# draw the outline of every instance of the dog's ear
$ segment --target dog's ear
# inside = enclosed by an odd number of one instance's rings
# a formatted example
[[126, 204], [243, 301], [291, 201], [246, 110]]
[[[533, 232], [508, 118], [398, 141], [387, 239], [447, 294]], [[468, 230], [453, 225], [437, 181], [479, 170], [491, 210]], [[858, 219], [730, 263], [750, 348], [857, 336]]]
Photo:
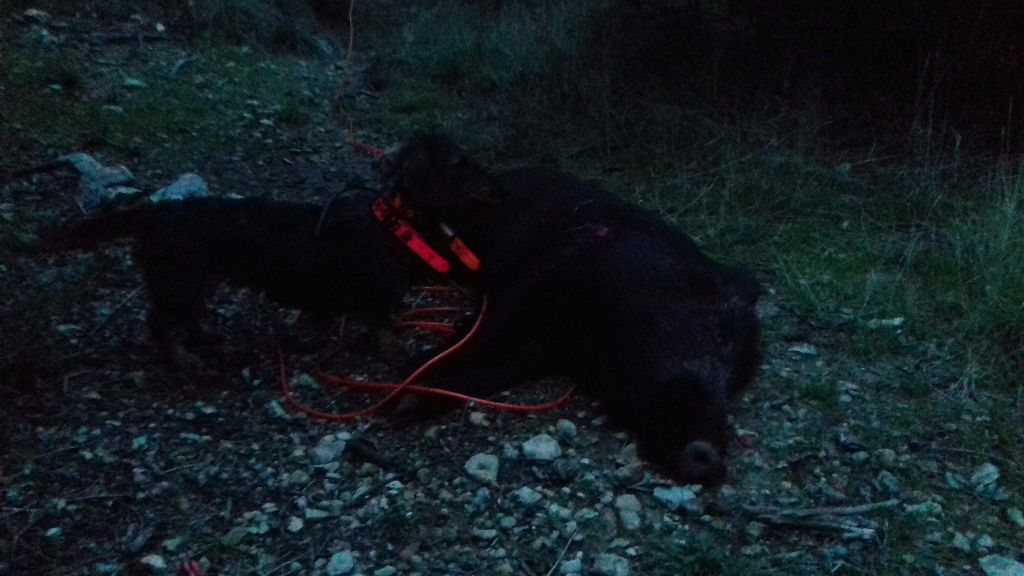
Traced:
[[394, 193], [403, 197], [413, 205], [421, 209], [462, 210], [476, 206], [490, 206], [499, 203], [504, 197], [504, 192], [488, 172], [471, 158], [459, 147], [443, 136], [429, 134], [416, 137], [403, 147], [397, 155], [391, 175], [391, 185]]

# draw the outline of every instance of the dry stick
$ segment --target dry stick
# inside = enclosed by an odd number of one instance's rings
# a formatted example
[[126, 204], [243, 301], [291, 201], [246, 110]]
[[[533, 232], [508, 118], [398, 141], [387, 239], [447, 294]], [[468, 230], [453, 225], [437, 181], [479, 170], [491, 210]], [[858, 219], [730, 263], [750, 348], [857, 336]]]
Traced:
[[931, 446], [927, 449], [934, 452], [944, 452], [978, 456], [983, 457], [1014, 467], [1019, 467], [1017, 462], [1008, 458], [991, 453], [989, 453], [967, 449], [948, 447], [936, 446]]
[[806, 529], [818, 530], [832, 532], [840, 532], [844, 537], [865, 540], [875, 540], [877, 537], [877, 532], [873, 529], [839, 523], [834, 523], [818, 521], [799, 521], [783, 519], [776, 517], [757, 517], [758, 520], [770, 525], [783, 528]]
[[744, 506], [743, 510], [747, 515], [764, 516], [776, 516], [790, 518], [803, 518], [815, 516], [839, 516], [864, 514], [882, 509], [894, 508], [902, 502], [898, 499], [891, 499], [886, 501], [850, 506], [792, 509], [788, 510], [775, 507]]
[[92, 336], [102, 328], [123, 308], [138, 294], [143, 287], [143, 285], [138, 285], [111, 310], [109, 314], [105, 318], [90, 329], [85, 335], [88, 336]]
[[569, 548], [578, 529], [578, 526], [573, 529], [565, 545], [551, 567], [544, 576], [551, 576], [563, 560]]
[[191, 55], [184, 58], [178, 60], [174, 65], [171, 71], [170, 76], [171, 79], [175, 79], [183, 68], [196, 61], [197, 59], [196, 57]]
[[349, 28], [349, 34], [347, 52], [347, 60], [351, 60], [353, 51], [354, 39], [353, 11], [355, 0], [349, 0], [348, 20]]

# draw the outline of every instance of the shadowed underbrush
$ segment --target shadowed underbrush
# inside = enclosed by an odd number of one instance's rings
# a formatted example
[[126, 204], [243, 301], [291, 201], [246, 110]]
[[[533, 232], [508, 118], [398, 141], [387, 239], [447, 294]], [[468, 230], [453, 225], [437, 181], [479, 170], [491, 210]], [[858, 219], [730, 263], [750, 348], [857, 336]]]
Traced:
[[802, 108], [770, 103], [739, 107], [676, 104], [654, 96], [622, 71], [618, 55], [635, 51], [635, 39], [606, 24], [615, 3], [515, 3], [500, 11], [467, 9], [460, 1], [442, 0], [390, 12], [391, 21], [372, 35], [390, 79], [383, 93], [388, 108], [381, 119], [388, 128], [402, 132], [433, 127], [443, 128], [485, 158], [500, 163], [530, 162], [556, 165], [598, 180], [622, 195], [659, 212], [701, 240], [713, 253], [749, 262], [767, 274], [801, 313], [851, 333], [855, 351], [871, 356], [906, 352], [928, 342], [949, 351], [958, 370], [983, 370], [986, 386], [1016, 394], [1013, 371], [1020, 366], [1021, 332], [1024, 323], [1022, 181], [1012, 160], [967, 154], [968, 141], [951, 149], [936, 143], [942, 126], [920, 127], [907, 135], [909, 147], [900, 142], [868, 148], [843, 146], [825, 129], [832, 120], [811, 102]]

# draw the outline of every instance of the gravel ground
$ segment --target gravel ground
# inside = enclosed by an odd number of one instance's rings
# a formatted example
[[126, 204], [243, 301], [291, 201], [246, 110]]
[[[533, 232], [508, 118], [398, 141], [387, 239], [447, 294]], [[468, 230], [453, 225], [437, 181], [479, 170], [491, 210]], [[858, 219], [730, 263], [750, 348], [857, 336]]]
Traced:
[[[284, 406], [279, 387], [279, 350], [297, 395], [321, 409], [345, 410], [369, 399], [318, 387], [312, 377], [329, 351], [344, 350], [328, 370], [392, 381], [397, 375], [386, 359], [357, 345], [362, 328], [357, 321], [328, 331], [253, 294], [225, 289], [211, 302], [211, 315], [227, 343], [204, 354], [205, 371], [187, 375], [164, 368], [145, 331], [146, 298], [126, 248], [114, 247], [89, 254], [45, 254], [25, 222], [57, 219], [73, 213], [75, 177], [62, 171], [0, 180], [3, 247], [0, 280], [3, 354], [0, 375], [0, 574], [243, 574], [282, 575], [497, 574], [746, 574], [751, 573], [1020, 574], [1023, 536], [1020, 447], [963, 445], [963, 430], [987, 426], [990, 404], [960, 394], [940, 352], [922, 347], [913, 355], [868, 360], [851, 352], [850, 331], [794, 315], [784, 295], [771, 290], [758, 310], [764, 326], [764, 362], [758, 382], [736, 408], [728, 484], [713, 490], [679, 486], [638, 460], [629, 435], [606, 424], [599, 408], [580, 395], [561, 408], [524, 417], [470, 407], [434, 421], [399, 425], [386, 419], [355, 423], [314, 422]], [[368, 161], [349, 151], [333, 112], [339, 101], [308, 86], [322, 104], [313, 114], [312, 129], [285, 132], [264, 123], [259, 136], [271, 145], [233, 157], [191, 158], [216, 194], [267, 192], [277, 197], [323, 201], [347, 179], [375, 177]], [[155, 60], [173, 62], [183, 53], [173, 43], [103, 48], [103, 58], [93, 57], [87, 85], [116, 68], [118, 77]], [[8, 125], [0, 133], [8, 151], [3, 166], [29, 167], [71, 150], [52, 150]], [[358, 117], [376, 105], [358, 82], [358, 65], [318, 71], [337, 85], [344, 108]], [[143, 190], [157, 189], [173, 176], [145, 153], [129, 166]], [[570, 382], [546, 381], [527, 384], [507, 396], [514, 402], [538, 402], [559, 396]], [[25, 21], [5, 23], [0, 42], [15, 51], [43, 28]], [[929, 429], [907, 423], [925, 402], [949, 411]], [[370, 133], [367, 139], [388, 145], [393, 139]], [[106, 155], [128, 163], [116, 150]]]

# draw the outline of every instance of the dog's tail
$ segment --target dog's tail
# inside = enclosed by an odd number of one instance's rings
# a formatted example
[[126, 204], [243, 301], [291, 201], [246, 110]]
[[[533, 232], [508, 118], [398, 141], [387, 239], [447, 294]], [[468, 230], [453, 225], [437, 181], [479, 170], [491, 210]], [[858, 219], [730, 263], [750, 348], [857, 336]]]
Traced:
[[53, 251], [76, 250], [88, 250], [102, 243], [135, 236], [149, 221], [148, 215], [153, 207], [145, 205], [127, 209], [116, 210], [95, 215], [71, 224], [64, 224], [45, 229], [41, 233], [45, 248]]

